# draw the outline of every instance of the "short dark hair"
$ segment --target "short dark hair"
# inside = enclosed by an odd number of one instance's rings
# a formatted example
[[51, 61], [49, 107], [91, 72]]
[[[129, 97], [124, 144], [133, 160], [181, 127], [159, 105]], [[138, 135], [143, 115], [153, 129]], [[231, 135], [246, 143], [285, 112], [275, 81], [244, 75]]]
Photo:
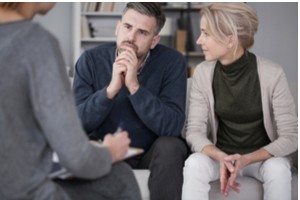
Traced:
[[157, 35], [163, 27], [165, 23], [166, 19], [164, 14], [161, 8], [161, 4], [152, 2], [128, 2], [123, 12], [123, 16], [127, 11], [127, 10], [132, 9], [140, 13], [151, 17], [155, 17], [157, 26], [155, 33]]

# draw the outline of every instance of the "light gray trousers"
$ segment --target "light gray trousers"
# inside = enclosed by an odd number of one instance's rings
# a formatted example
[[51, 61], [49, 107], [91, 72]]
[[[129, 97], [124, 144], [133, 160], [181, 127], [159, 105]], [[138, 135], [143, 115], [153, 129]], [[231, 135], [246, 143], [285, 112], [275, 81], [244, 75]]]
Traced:
[[[240, 176], [247, 176], [255, 178], [263, 183], [264, 196], [264, 200], [291, 200], [291, 164], [288, 158], [284, 157], [273, 157], [263, 162], [259, 162], [251, 164], [246, 167], [240, 171]], [[208, 200], [209, 198], [210, 182], [219, 179], [220, 175], [219, 168], [219, 162], [212, 159], [206, 155], [201, 153], [194, 153], [189, 156], [185, 163], [184, 170], [184, 180], [182, 194], [182, 200]]]

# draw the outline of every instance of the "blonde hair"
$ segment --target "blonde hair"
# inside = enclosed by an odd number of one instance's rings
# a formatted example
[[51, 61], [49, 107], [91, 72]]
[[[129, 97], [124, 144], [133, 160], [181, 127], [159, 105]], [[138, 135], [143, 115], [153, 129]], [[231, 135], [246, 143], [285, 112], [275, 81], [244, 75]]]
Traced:
[[0, 2], [0, 7], [3, 8], [7, 9], [16, 10], [18, 6], [19, 2]]
[[230, 36], [228, 35], [233, 35], [234, 39], [234, 52], [236, 52], [239, 43], [245, 49], [250, 48], [254, 43], [254, 36], [257, 30], [258, 26], [258, 19], [255, 11], [251, 7], [244, 3], [213, 3], [208, 6], [201, 9], [201, 17], [204, 17], [207, 23], [207, 31], [219, 42], [224, 43], [224, 38]]

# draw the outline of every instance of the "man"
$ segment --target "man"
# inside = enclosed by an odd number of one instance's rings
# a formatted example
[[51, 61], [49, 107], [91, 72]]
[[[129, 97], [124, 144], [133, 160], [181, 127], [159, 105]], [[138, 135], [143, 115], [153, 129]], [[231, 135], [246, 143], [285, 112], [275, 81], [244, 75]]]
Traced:
[[185, 119], [186, 78], [186, 68], [185, 61], [182, 55], [174, 50], [158, 44], [160, 39], [159, 33], [165, 22], [165, 17], [159, 5], [155, 3], [128, 3], [116, 28], [116, 44], [103, 45], [87, 51], [81, 56], [76, 65], [76, 72], [73, 86], [76, 102], [83, 125], [90, 137], [103, 138], [105, 133], [115, 131], [120, 124], [128, 131], [132, 146], [145, 149], [145, 154], [126, 160], [134, 169], [150, 169], [151, 173], [149, 180], [150, 197], [154, 200], [175, 200], [181, 198], [182, 178], [182, 169], [188, 150], [184, 142], [179, 138]]

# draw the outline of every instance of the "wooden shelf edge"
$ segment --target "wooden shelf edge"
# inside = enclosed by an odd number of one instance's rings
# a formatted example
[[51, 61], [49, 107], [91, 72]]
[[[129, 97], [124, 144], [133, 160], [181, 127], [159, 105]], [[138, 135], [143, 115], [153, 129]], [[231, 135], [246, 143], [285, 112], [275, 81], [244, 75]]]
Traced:
[[192, 51], [194, 52], [189, 52], [185, 53], [187, 52], [183, 52], [181, 53], [185, 56], [194, 57], [204, 57], [204, 56], [203, 52], [202, 52]]
[[99, 16], [106, 17], [104, 16], [111, 17], [121, 17], [122, 15], [122, 13], [120, 12], [82, 12], [81, 15], [84, 16]]
[[95, 37], [93, 38], [81, 38], [81, 42], [112, 42], [116, 41], [116, 38], [114, 37]]

